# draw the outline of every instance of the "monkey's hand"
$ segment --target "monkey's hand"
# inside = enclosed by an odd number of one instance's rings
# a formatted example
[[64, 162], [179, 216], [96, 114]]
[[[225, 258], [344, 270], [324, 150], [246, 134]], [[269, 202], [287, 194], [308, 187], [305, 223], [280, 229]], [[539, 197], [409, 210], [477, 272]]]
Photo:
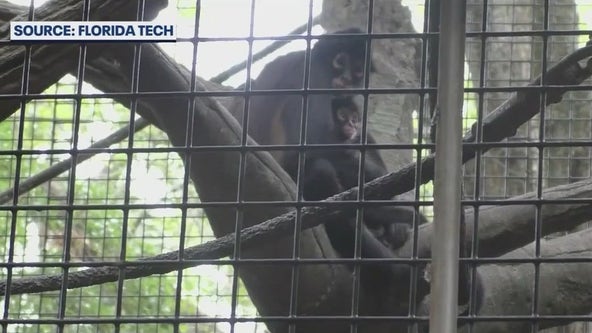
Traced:
[[409, 236], [409, 232], [413, 226], [415, 219], [419, 225], [426, 222], [425, 217], [420, 214], [416, 215], [415, 210], [409, 207], [387, 206], [383, 206], [376, 209], [365, 210], [364, 221], [381, 242], [392, 249], [397, 249], [403, 245], [407, 240]]
[[401, 223], [391, 223], [390, 225], [386, 226], [385, 231], [384, 240], [390, 248], [395, 250], [399, 248], [405, 244], [409, 237], [409, 233], [411, 229], [407, 224]]

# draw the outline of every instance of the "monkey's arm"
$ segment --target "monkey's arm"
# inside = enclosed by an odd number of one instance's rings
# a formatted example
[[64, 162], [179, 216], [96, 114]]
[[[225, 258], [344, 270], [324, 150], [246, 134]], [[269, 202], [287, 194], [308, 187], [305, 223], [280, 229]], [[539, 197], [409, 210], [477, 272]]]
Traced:
[[323, 200], [344, 190], [334, 166], [328, 159], [324, 158], [310, 157], [312, 158], [307, 158], [306, 163], [303, 184], [303, 196], [305, 200], [316, 201]]
[[[367, 149], [365, 156], [363, 169], [365, 182], [368, 182], [384, 175], [388, 173], [386, 166], [378, 150], [374, 149]], [[341, 156], [341, 162], [350, 165], [352, 170], [359, 170], [359, 166], [361, 155], [360, 151], [356, 149], [345, 149], [340, 152]], [[345, 181], [343, 182], [350, 186], [344, 186], [348, 188], [357, 186], [357, 171], [355, 175], [345, 176], [350, 182]], [[375, 141], [368, 133], [368, 143], [372, 145]], [[345, 143], [359, 143], [359, 141], [347, 142]], [[351, 184], [350, 185], [351, 180], [355, 180], [355, 184]]]

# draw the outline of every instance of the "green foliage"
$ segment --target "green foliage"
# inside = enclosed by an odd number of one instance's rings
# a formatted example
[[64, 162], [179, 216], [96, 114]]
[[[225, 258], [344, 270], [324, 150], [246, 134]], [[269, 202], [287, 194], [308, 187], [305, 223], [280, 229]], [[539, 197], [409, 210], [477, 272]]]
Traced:
[[[182, 203], [184, 166], [176, 154], [163, 152], [147, 153], [133, 152], [130, 161], [127, 153], [103, 152], [76, 166], [75, 171], [68, 171], [19, 196], [18, 205], [54, 206], [58, 209], [19, 210], [13, 222], [11, 212], [0, 212], [0, 239], [6, 244], [1, 250], [7, 260], [10, 247], [15, 251], [11, 261], [32, 263], [27, 267], [12, 268], [13, 278], [63, 273], [65, 234], [71, 234], [68, 262], [81, 262], [135, 260], [179, 249], [183, 229], [185, 246], [192, 246], [215, 238], [201, 209], [186, 209], [186, 219], [182, 220], [183, 210], [164, 208], [136, 209], [104, 208], [108, 205]], [[182, 316], [229, 316], [231, 307], [232, 267], [201, 266], [181, 271], [182, 277], [178, 279], [178, 272], [124, 281], [121, 289], [114, 283], [69, 290], [65, 299], [64, 316], [70, 319], [83, 318], [111, 320], [116, 317], [127, 318], [174, 318], [177, 312]], [[87, 99], [78, 107], [74, 100], [45, 99], [26, 103], [23, 132], [19, 134], [19, 112], [8, 121], [0, 122], [0, 150], [16, 151], [20, 144], [25, 151], [20, 160], [20, 182], [45, 170], [56, 163], [72, 157], [68, 152], [73, 146], [75, 113], [80, 112], [77, 148], [81, 150], [127, 124], [130, 110], [107, 99]], [[37, 294], [16, 295], [10, 298], [9, 319], [55, 319], [60, 313], [60, 291]], [[157, 129], [150, 127], [134, 135], [134, 147], [150, 148], [170, 146], [167, 137]], [[14, 187], [17, 162], [16, 154], [0, 156], [0, 187], [6, 189]], [[121, 324], [119, 332], [171, 332], [173, 326], [169, 323], [142, 323], [137, 325]], [[64, 326], [64, 332], [114, 332], [114, 324], [83, 323]], [[10, 325], [10, 332], [55, 332], [55, 325]], [[75, 79], [66, 76], [61, 82], [49, 88], [46, 94], [75, 92]], [[242, 313], [254, 314], [255, 310], [246, 293], [237, 300]], [[199, 324], [199, 332], [215, 332], [218, 324]], [[180, 332], [195, 332], [196, 324], [183, 324], [178, 327]], [[199, 202], [193, 186], [189, 184], [189, 202]], [[125, 140], [110, 148], [127, 148], [129, 142]], [[36, 262], [55, 263], [54, 267], [40, 266]], [[63, 208], [70, 203], [76, 205], [72, 211]], [[70, 273], [87, 267], [70, 267]], [[7, 270], [2, 270], [0, 276], [6, 278]], [[16, 237], [10, 244], [11, 233]], [[129, 162], [132, 172], [127, 174]], [[85, 86], [85, 91], [93, 90]]]

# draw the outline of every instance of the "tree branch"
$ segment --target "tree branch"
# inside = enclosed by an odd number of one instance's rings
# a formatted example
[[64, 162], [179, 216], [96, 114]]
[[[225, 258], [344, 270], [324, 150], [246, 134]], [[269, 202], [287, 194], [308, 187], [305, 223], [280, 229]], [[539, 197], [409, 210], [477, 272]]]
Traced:
[[[294, 200], [294, 184], [267, 152], [245, 153], [246, 170], [239, 170], [241, 153], [223, 150], [182, 154], [204, 202], [234, 203], [239, 173], [244, 176], [244, 201]], [[239, 124], [215, 100], [201, 95], [189, 104], [186, 97], [140, 97], [138, 113], [167, 132], [173, 144], [179, 147], [213, 145], [240, 146], [242, 134]], [[241, 229], [241, 239], [246, 236], [241, 258], [292, 258], [292, 237], [279, 238], [284, 232], [291, 235], [294, 231], [294, 211], [279, 217], [271, 218], [288, 211], [287, 207], [249, 207], [241, 208], [244, 225], [252, 226], [263, 220], [270, 220], [261, 226], [261, 235], [256, 229]], [[318, 281], [310, 290], [299, 290], [299, 313], [349, 313], [349, 308], [344, 299], [350, 299], [351, 276], [344, 265], [300, 265], [299, 278]], [[291, 267], [252, 264], [241, 267], [240, 272], [259, 310], [264, 316], [283, 313], [289, 308]], [[491, 142], [513, 134], [516, 128], [539, 111], [539, 92], [532, 89], [521, 91], [485, 119], [483, 130], [484, 141]], [[190, 78], [186, 70], [181, 68], [155, 46], [148, 44], [142, 46], [142, 67], [150, 69], [159, 68], [158, 73], [142, 72], [140, 91], [188, 91]], [[34, 92], [66, 69], [71, 71], [75, 66], [76, 56], [67, 57], [67, 51], [76, 51], [76, 46], [61, 46], [58, 50], [42, 46], [35, 49], [30, 80]], [[412, 164], [400, 171], [375, 180], [365, 187], [366, 198], [385, 199], [412, 189], [415, 182], [416, 166]], [[563, 85], [578, 84], [590, 75], [590, 60], [587, 67], [580, 67], [576, 61], [590, 56], [591, 48], [584, 48], [571, 55], [550, 69], [545, 84]], [[129, 75], [132, 61], [133, 46], [120, 44], [108, 47], [89, 47], [89, 59], [95, 59], [106, 51], [104, 64], [110, 64], [123, 75]], [[301, 233], [301, 256], [307, 258], [329, 258], [337, 256], [329, 246], [324, 231], [315, 228]], [[228, 233], [234, 231], [235, 211], [221, 206], [205, 208], [215, 232], [227, 246], [234, 246], [233, 235]], [[302, 229], [322, 223], [328, 216], [340, 216], [344, 213], [328, 206], [305, 209], [303, 213]], [[16, 77], [14, 69], [8, 65], [15, 59], [23, 59], [24, 51], [13, 49], [5, 56], [0, 56], [0, 78]], [[433, 157], [428, 157], [421, 164], [421, 182], [426, 183], [433, 175]], [[558, 102], [565, 89], [549, 89], [547, 103]], [[357, 189], [353, 189], [333, 197], [338, 200], [357, 200]], [[87, 72], [87, 79], [94, 83], [104, 83], [101, 70]], [[20, 102], [4, 104], [5, 109], [0, 110], [0, 117], [10, 115]], [[472, 145], [467, 145], [463, 157], [465, 161], [473, 157], [478, 148]], [[144, 261], [145, 265], [154, 272], [162, 272], [163, 266]], [[20, 86], [0, 85], [0, 91], [11, 91]], [[216, 248], [213, 253], [217, 256], [225, 255], [227, 250]], [[110, 82], [109, 87], [120, 89], [122, 82]], [[200, 79], [199, 89], [204, 91], [207, 84]], [[187, 128], [191, 133], [190, 142], [186, 141]], [[129, 101], [129, 97], [121, 95], [120, 101]], [[133, 269], [130, 276], [142, 273]], [[474, 140], [474, 130], [467, 140]], [[282, 329], [285, 324], [279, 323], [276, 329]], [[0, 35], [6, 34], [6, 30], [0, 30]], [[105, 274], [113, 273], [109, 267]], [[268, 290], [279, 291], [279, 295]], [[114, 268], [121, 274], [121, 268]]]
[[[78, 56], [78, 44], [54, 44], [36, 45], [26, 49], [21, 46], [12, 43], [3, 46], [0, 56], [0, 91], [6, 95], [14, 94], [14, 99], [5, 98], [0, 113], [0, 121], [4, 120], [14, 113], [21, 105], [21, 91], [27, 91], [29, 95], [40, 93], [56, 82], [67, 73]], [[91, 20], [135, 20], [139, 0], [107, 0], [103, 1], [90, 1]], [[82, 11], [84, 2], [75, 0], [52, 0], [35, 9], [35, 20], [40, 21], [76, 21], [82, 19]], [[145, 12], [145, 19], [153, 19], [161, 9], [165, 8], [168, 4], [167, 0], [146, 1]], [[28, 49], [31, 49], [28, 87], [22, 90], [21, 83], [25, 61]], [[9, 17], [15, 14], [14, 6], [9, 5], [4, 0], [0, 5], [0, 10], [4, 10], [0, 17]], [[0, 39], [9, 41], [10, 31], [10, 23], [5, 23], [0, 26]], [[28, 12], [11, 18], [14, 21], [28, 20]]]

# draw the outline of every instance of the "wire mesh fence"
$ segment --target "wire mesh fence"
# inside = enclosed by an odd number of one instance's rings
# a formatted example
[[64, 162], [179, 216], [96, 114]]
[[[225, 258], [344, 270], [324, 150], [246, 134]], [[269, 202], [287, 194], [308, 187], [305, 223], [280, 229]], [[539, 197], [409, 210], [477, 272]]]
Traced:
[[[206, 1], [50, 0], [40, 4], [0, 2], [0, 48], [0, 235], [4, 260], [0, 267], [3, 312], [0, 324], [3, 332], [211, 332], [358, 331], [427, 332], [432, 271], [431, 244], [438, 217], [433, 215], [434, 135], [438, 122], [437, 110], [439, 1], [268, 1], [264, 0]], [[464, 91], [463, 212], [459, 274], [459, 332], [589, 332], [590, 308], [590, 185], [592, 4], [589, 0], [468, 1], [467, 10]], [[9, 20], [164, 20], [174, 14], [179, 33], [178, 43], [17, 43], [8, 41]]]

